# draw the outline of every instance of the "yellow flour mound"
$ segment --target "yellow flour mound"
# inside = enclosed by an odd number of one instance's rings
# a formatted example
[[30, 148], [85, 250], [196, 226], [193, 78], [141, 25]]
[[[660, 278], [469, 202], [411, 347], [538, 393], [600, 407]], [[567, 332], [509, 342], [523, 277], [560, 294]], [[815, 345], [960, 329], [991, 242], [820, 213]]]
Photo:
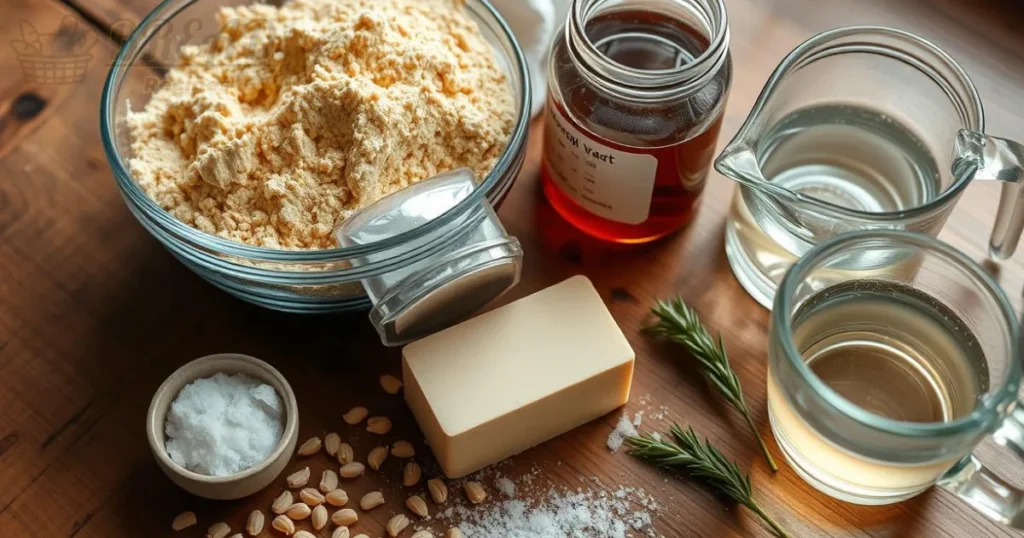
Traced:
[[312, 249], [333, 247], [332, 230], [349, 215], [385, 195], [446, 170], [467, 165], [483, 178], [503, 150], [515, 120], [511, 90], [492, 50], [473, 21], [463, 14], [461, 0], [294, 0], [279, 8], [261, 5], [223, 9], [219, 14], [220, 32], [210, 43], [181, 49], [181, 60], [143, 110], [128, 114], [133, 153], [129, 169], [141, 188], [172, 215], [197, 229], [235, 241], [268, 248]]

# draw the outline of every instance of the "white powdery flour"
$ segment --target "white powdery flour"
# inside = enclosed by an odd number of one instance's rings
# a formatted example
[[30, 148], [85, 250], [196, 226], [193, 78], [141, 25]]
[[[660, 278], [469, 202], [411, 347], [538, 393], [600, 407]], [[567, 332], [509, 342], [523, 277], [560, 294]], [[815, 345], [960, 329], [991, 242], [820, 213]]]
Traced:
[[170, 407], [165, 424], [167, 454], [175, 463], [193, 472], [213, 476], [225, 476], [246, 470], [263, 462], [273, 453], [283, 435], [283, 405], [274, 388], [244, 374], [228, 375], [219, 373], [209, 378], [199, 379], [183, 387]]
[[621, 488], [613, 493], [586, 491], [562, 493], [553, 492], [537, 504], [517, 499], [508, 500], [489, 506], [482, 510], [463, 506], [450, 508], [441, 514], [442, 518], [456, 518], [459, 529], [470, 538], [624, 538], [643, 535], [655, 536], [651, 514], [648, 509], [657, 509], [656, 505], [639, 491], [631, 488]]

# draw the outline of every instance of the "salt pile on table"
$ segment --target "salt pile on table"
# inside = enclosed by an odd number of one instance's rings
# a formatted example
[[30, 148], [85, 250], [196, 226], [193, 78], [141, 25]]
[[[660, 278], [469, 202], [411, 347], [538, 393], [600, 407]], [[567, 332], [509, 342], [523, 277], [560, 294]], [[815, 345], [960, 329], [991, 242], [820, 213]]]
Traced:
[[642, 535], [655, 536], [650, 511], [657, 508], [649, 498], [633, 488], [621, 488], [612, 493], [601, 491], [553, 492], [536, 504], [517, 499], [508, 500], [489, 506], [485, 509], [462, 506], [451, 507], [440, 514], [443, 519], [456, 519], [459, 528], [466, 536], [478, 538], [623, 538]]

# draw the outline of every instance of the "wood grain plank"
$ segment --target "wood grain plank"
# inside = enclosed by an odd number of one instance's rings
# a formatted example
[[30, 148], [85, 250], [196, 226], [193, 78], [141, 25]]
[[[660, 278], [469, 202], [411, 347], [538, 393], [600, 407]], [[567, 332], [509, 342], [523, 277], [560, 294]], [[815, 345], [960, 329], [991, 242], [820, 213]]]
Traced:
[[[105, 162], [96, 127], [99, 92], [114, 46], [102, 43], [82, 85], [27, 85], [17, 76], [19, 65], [9, 51], [0, 52], [0, 84], [0, 536], [90, 537], [169, 536], [169, 521], [179, 510], [196, 509], [202, 524], [179, 536], [201, 537], [209, 524], [223, 519], [239, 530], [249, 509], [269, 507], [275, 487], [239, 502], [217, 503], [193, 498], [172, 485], [154, 465], [143, 435], [144, 413], [153, 390], [175, 368], [194, 357], [220, 351], [241, 351], [266, 359], [283, 371], [299, 394], [303, 438], [335, 430], [356, 445], [360, 459], [381, 440], [343, 424], [339, 416], [351, 405], [366, 405], [393, 418], [397, 428], [388, 441], [405, 437], [427, 454], [422, 437], [400, 399], [384, 395], [376, 385], [377, 375], [399, 372], [398, 351], [381, 349], [363, 313], [308, 318], [265, 311], [228, 297], [190, 274], [141, 229], [124, 207]], [[721, 245], [732, 183], [714, 174], [696, 222], [664, 242], [636, 248], [613, 247], [585, 238], [562, 221], [544, 201], [538, 187], [540, 137], [535, 125], [526, 167], [500, 214], [511, 233], [522, 240], [528, 258], [522, 283], [504, 301], [515, 299], [579, 272], [593, 279], [638, 355], [633, 397], [622, 413], [644, 413], [643, 428], [663, 429], [672, 421], [692, 424], [753, 473], [760, 500], [795, 536], [948, 537], [1013, 536], [940, 490], [901, 504], [877, 509], [845, 505], [816, 493], [787, 466], [770, 476], [737, 417], [702, 382], [678, 350], [642, 335], [647, 306], [656, 298], [680, 293], [724, 337], [763, 434], [769, 436], [764, 395], [764, 354], [768, 317], [731, 278]], [[720, 145], [738, 128], [774, 65], [799, 41], [824, 28], [854, 22], [886, 22], [931, 36], [966, 64], [988, 101], [991, 132], [1024, 139], [1022, 38], [1016, 30], [1024, 15], [997, 2], [860, 2], [779, 0], [730, 0], [736, 77]], [[623, 484], [644, 489], [662, 506], [655, 526], [663, 536], [770, 536], [751, 514], [728, 505], [701, 485], [643, 466], [621, 452], [609, 453], [603, 443], [621, 412], [616, 412], [512, 459], [496, 471], [519, 479], [537, 473], [535, 492], [553, 488], [612, 488]], [[977, 183], [968, 189], [942, 236], [981, 261], [997, 186]], [[54, 1], [9, 0], [0, 10], [0, 35], [13, 35], [22, 19], [50, 32], [72, 11]], [[152, 3], [148, 0], [99, 0], [75, 5], [99, 21], [136, 20]], [[391, 459], [383, 472], [345, 486], [352, 498], [379, 487], [390, 501], [404, 499], [397, 462]], [[1021, 254], [993, 267], [1019, 307], [1024, 277]], [[995, 469], [1024, 482], [1017, 462], [988, 444], [980, 453]], [[380, 509], [360, 522], [360, 531], [378, 535], [390, 513]], [[328, 465], [322, 457], [313, 464], [318, 472]], [[428, 457], [423, 459], [429, 474], [436, 472]]]

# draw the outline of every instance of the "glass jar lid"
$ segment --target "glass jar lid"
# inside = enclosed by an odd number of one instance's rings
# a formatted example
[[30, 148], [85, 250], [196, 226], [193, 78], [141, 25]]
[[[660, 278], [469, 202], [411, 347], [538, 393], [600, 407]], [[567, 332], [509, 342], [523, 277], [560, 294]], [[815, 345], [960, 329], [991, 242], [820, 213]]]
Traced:
[[[369, 316], [386, 346], [397, 346], [422, 337], [462, 321], [515, 285], [519, 281], [523, 254], [519, 241], [508, 235], [488, 201], [483, 199], [449, 223], [408, 243], [352, 261], [354, 267], [415, 252], [427, 244], [439, 245], [430, 256], [399, 265], [390, 271], [361, 281], [373, 305]], [[473, 173], [469, 169], [461, 168], [425, 180], [385, 197], [345, 220], [334, 233], [341, 247], [370, 244], [422, 226], [444, 214], [472, 193], [477, 186]]]

